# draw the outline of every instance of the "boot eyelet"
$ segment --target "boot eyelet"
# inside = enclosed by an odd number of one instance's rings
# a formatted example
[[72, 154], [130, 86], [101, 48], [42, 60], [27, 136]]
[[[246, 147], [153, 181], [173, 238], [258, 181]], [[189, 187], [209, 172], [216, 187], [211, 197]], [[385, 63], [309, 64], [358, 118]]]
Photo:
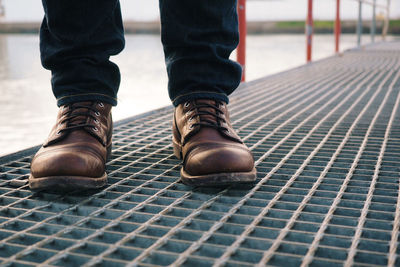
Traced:
[[92, 129], [97, 132], [99, 130], [97, 129], [99, 128], [95, 127]]
[[97, 110], [95, 113], [96, 116], [100, 116], [100, 114]]
[[61, 131], [59, 131], [55, 134], [58, 135], [62, 134], [61, 133]]
[[191, 125], [187, 128], [190, 130], [192, 130], [194, 126], [192, 125]]
[[189, 102], [185, 102], [184, 105], [185, 108], [189, 107], [190, 103]]
[[192, 117], [188, 119], [188, 122], [191, 122], [193, 119], [193, 117]]
[[98, 121], [100, 120], [95, 119], [94, 122], [97, 124], [101, 123]]
[[104, 107], [104, 104], [101, 102], [97, 105], [102, 108]]

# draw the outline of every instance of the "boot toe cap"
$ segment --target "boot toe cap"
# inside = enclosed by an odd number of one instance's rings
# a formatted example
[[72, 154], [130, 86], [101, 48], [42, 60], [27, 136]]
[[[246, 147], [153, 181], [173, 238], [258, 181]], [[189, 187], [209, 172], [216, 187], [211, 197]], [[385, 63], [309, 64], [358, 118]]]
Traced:
[[221, 173], [249, 172], [253, 170], [254, 166], [254, 162], [253, 157], [250, 151], [241, 147], [220, 145], [222, 146], [204, 147], [198, 147], [194, 149], [188, 154], [184, 164], [184, 168], [186, 172], [192, 175], [205, 175]]
[[36, 178], [54, 176], [70, 176], [93, 177], [99, 177], [104, 175], [105, 170], [103, 161], [100, 156], [87, 150], [83, 151], [72, 149], [66, 149], [61, 152], [54, 151], [50, 151], [43, 153], [37, 155], [32, 162], [31, 167], [31, 175]]

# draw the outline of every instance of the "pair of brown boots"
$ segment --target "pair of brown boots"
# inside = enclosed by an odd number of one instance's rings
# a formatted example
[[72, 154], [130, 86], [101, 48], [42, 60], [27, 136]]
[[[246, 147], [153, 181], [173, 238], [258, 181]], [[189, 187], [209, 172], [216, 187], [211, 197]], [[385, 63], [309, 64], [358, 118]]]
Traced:
[[[107, 184], [107, 175], [105, 169], [106, 160], [111, 156], [112, 138], [112, 128], [111, 105], [98, 102], [79, 102], [61, 107], [58, 114], [57, 121], [48, 138], [32, 160], [29, 181], [29, 186], [33, 189], [78, 189], [101, 188]], [[253, 156], [249, 150], [234, 131], [230, 123], [226, 103], [205, 99], [188, 102], [181, 104], [175, 108], [173, 123], [173, 145], [175, 155], [184, 161], [181, 171], [181, 179], [183, 183], [196, 186], [212, 186], [251, 182], [256, 179], [256, 173]]]

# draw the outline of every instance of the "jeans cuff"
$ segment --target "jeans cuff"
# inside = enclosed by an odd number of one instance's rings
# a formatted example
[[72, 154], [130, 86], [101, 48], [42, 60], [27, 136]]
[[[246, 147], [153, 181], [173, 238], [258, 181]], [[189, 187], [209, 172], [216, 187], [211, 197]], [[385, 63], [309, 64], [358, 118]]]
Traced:
[[83, 94], [79, 94], [67, 96], [65, 96], [57, 98], [57, 105], [60, 106], [72, 103], [86, 101], [99, 101], [116, 106], [117, 104], [117, 99], [113, 97], [104, 94], [92, 93], [87, 93]]
[[172, 102], [175, 107], [182, 103], [189, 101], [191, 101], [197, 99], [211, 99], [213, 100], [225, 102], [227, 104], [229, 103], [229, 99], [227, 95], [223, 93], [207, 92], [194, 92], [192, 93], [184, 94], [176, 97]]

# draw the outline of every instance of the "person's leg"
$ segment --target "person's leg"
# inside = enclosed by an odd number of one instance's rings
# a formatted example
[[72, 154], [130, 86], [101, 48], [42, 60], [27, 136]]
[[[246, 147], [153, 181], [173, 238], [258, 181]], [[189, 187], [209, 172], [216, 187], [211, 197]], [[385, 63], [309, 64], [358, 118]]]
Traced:
[[168, 89], [170, 98], [175, 106], [188, 100], [199, 98], [208, 98], [228, 102], [228, 95], [232, 93], [240, 83], [242, 70], [239, 64], [228, 59], [238, 44], [239, 37], [238, 28], [238, 21], [236, 9], [236, 0], [204, 0], [198, 1], [170, 0], [164, 1], [160, 0], [162, 38], [169, 81]]
[[254, 160], [249, 150], [234, 131], [230, 122], [227, 109], [228, 95], [232, 93], [240, 83], [241, 77], [241, 66], [228, 58], [237, 45], [239, 37], [236, 7], [236, 0], [204, 0], [198, 1], [176, 0], [160, 0], [160, 5], [162, 29], [162, 37], [169, 80], [169, 94], [175, 108], [173, 127], [173, 138], [174, 152], [177, 157], [183, 159], [183, 166], [181, 170], [181, 178], [184, 183], [192, 185], [210, 186], [246, 182], [253, 182], [256, 178], [256, 171], [254, 167]]
[[42, 0], [45, 14], [40, 31], [40, 46], [42, 65], [52, 71], [52, 87], [59, 106], [78, 101], [97, 100], [114, 105], [117, 103], [117, 93], [120, 81], [120, 75], [118, 67], [109, 60], [110, 56], [118, 54], [124, 48], [124, 35], [119, 0]]
[[120, 81], [120, 75], [118, 67], [109, 60], [110, 56], [120, 53], [124, 46], [124, 36], [119, 1], [115, 0], [43, 0], [45, 14], [40, 33], [40, 43], [41, 57], [43, 66], [52, 71], [52, 85], [54, 94], [60, 107], [55, 125], [52, 129], [49, 136], [32, 160], [29, 184], [32, 189], [46, 189], [64, 188], [78, 189], [103, 187], [107, 182], [107, 175], [105, 171], [105, 163], [111, 152], [112, 125], [111, 106], [117, 104], [116, 97]]

